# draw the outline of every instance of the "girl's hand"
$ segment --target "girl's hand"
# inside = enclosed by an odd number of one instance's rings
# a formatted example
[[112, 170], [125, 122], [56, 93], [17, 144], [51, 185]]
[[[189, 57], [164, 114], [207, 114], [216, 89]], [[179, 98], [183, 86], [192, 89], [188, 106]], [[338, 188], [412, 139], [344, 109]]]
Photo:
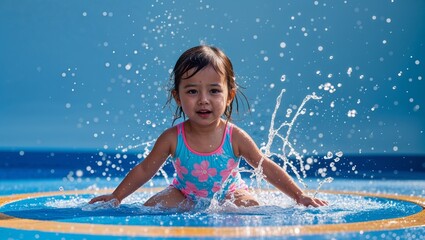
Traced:
[[315, 207], [326, 206], [328, 205], [328, 202], [324, 200], [316, 198], [314, 198], [304, 194], [301, 194], [298, 198], [297, 200], [296, 198], [297, 204], [299, 204], [307, 207], [311, 206]]
[[[92, 204], [98, 202], [108, 202], [112, 201], [113, 203], [115, 207], [119, 206], [120, 202], [117, 197], [113, 194], [108, 194], [110, 195], [105, 195], [99, 196], [94, 198], [89, 201], [89, 204]], [[113, 201], [111, 200], [115, 200]]]

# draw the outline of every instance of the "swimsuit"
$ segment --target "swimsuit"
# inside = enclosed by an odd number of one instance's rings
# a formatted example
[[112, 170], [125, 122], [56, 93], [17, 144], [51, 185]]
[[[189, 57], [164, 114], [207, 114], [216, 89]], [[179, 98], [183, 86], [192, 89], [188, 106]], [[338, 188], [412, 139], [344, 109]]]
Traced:
[[225, 131], [221, 144], [214, 152], [208, 153], [200, 153], [190, 148], [185, 138], [184, 125], [185, 124], [181, 123], [176, 126], [178, 131], [177, 144], [175, 154], [171, 159], [175, 169], [176, 175], [173, 181], [172, 186], [179, 190], [187, 197], [193, 200], [200, 198], [205, 198], [212, 199], [213, 197], [219, 200], [223, 200], [228, 193], [232, 193], [237, 189], [247, 189], [247, 186], [242, 179], [238, 170], [240, 159], [234, 155], [231, 140], [233, 125], [229, 123], [226, 124]]

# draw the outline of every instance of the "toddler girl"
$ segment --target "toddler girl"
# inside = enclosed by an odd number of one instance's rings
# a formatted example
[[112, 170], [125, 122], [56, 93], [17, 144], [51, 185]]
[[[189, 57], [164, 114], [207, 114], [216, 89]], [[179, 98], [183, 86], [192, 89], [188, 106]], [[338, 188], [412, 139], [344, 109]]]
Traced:
[[189, 209], [200, 200], [209, 200], [214, 198], [220, 201], [231, 200], [236, 206], [255, 206], [259, 203], [249, 191], [238, 170], [240, 158], [244, 159], [254, 168], [261, 167], [266, 180], [301, 205], [317, 207], [327, 205], [326, 201], [308, 196], [303, 192], [283, 169], [271, 160], [263, 155], [250, 136], [244, 131], [230, 122], [234, 103], [238, 106], [238, 100], [236, 96], [237, 88], [232, 65], [229, 59], [220, 49], [210, 46], [196, 46], [183, 53], [176, 63], [172, 73], [173, 85], [170, 92], [169, 103], [174, 99], [177, 105], [176, 113], [173, 123], [177, 119], [183, 117], [184, 121], [164, 131], [159, 137], [149, 155], [129, 172], [112, 194], [95, 197], [89, 203], [115, 200], [116, 206], [126, 197], [150, 180], [163, 164], [170, 156], [176, 172], [176, 176], [173, 180], [172, 184], [146, 201], [143, 205], [171, 208]]

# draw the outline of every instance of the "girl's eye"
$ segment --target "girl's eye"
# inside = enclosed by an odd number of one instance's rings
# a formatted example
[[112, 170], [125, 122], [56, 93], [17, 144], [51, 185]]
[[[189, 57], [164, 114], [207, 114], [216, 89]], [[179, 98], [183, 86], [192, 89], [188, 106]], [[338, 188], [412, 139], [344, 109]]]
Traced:
[[198, 92], [196, 90], [192, 89], [191, 89], [186, 92], [189, 94], [195, 94]]
[[212, 88], [211, 93], [216, 94], [221, 92], [221, 90], [217, 89], [213, 89]]

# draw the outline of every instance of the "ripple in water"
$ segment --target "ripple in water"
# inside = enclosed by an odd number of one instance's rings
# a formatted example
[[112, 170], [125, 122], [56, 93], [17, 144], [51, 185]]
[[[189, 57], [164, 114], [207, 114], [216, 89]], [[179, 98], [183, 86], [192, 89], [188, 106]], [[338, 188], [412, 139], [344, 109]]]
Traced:
[[22, 201], [8, 205], [15, 210], [42, 209], [44, 219], [53, 219], [66, 216], [70, 217], [62, 221], [81, 222], [90, 222], [115, 224], [138, 225], [191, 226], [272, 226], [326, 224], [367, 221], [379, 219], [390, 214], [403, 215], [413, 211], [414, 206], [406, 205], [401, 202], [368, 197], [344, 195], [323, 194], [331, 202], [329, 206], [318, 208], [307, 208], [296, 205], [292, 200], [282, 193], [277, 191], [261, 191], [260, 197], [268, 200], [268, 204], [254, 207], [237, 207], [231, 202], [226, 202], [220, 205], [200, 205], [188, 212], [182, 212], [177, 209], [163, 209], [159, 207], [147, 207], [142, 205], [153, 193], [138, 192], [126, 198], [118, 208], [111, 202], [91, 205], [87, 203], [93, 195], [69, 196], [63, 196], [63, 199], [42, 198], [36, 199], [37, 204], [26, 204]]

